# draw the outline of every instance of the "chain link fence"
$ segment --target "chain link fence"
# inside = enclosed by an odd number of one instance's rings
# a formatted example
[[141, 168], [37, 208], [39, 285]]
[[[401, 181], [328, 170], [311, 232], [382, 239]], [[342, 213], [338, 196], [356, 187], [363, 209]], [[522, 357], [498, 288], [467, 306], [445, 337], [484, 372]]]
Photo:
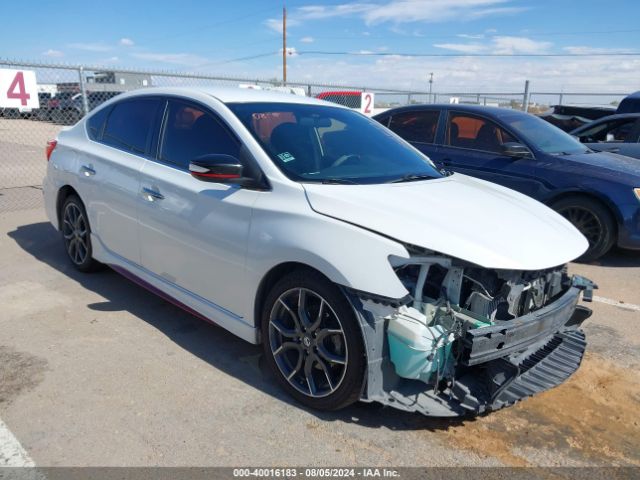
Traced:
[[222, 77], [185, 73], [46, 64], [29, 62], [0, 60], [0, 69], [30, 70], [35, 72], [38, 86], [39, 109], [0, 109], [0, 213], [37, 207], [42, 204], [41, 185], [46, 169], [44, 149], [48, 140], [55, 138], [62, 127], [73, 124], [104, 102], [126, 91], [157, 86], [217, 86], [276, 89], [300, 95], [312, 96], [358, 109], [364, 108], [361, 102], [363, 92], [373, 93], [375, 100], [369, 111], [374, 114], [397, 106], [430, 103], [467, 103], [520, 109], [533, 106], [546, 109], [550, 105], [574, 102], [606, 105], [621, 100], [625, 94], [526, 93], [522, 92], [500, 93], [444, 92], [411, 91], [365, 86], [348, 86], [303, 82], [287, 82], [285, 87], [280, 80]]

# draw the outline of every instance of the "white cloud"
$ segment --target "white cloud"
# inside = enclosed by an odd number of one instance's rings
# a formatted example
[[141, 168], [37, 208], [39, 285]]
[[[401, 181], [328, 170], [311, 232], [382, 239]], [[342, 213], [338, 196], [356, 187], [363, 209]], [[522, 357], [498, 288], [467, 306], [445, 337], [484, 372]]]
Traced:
[[[441, 22], [451, 20], [461, 21], [470, 20], [491, 16], [498, 16], [518, 13], [527, 10], [528, 7], [511, 6], [514, 0], [388, 0], [384, 3], [359, 2], [325, 5], [318, 4], [302, 6], [291, 10], [287, 18], [287, 26], [298, 26], [306, 21], [315, 20], [322, 20], [343, 17], [359, 17], [368, 25], [375, 25], [388, 22], [396, 25], [400, 24], [421, 22], [426, 23]], [[271, 30], [277, 33], [282, 33], [282, 18], [269, 18], [263, 23]], [[422, 36], [421, 32], [413, 32], [412, 36]]]
[[618, 53], [624, 53], [631, 52], [634, 50], [622, 48], [598, 48], [583, 46], [568, 46], [563, 48], [563, 50], [570, 54], [586, 55], [587, 54], [609, 54], [617, 52]]
[[[280, 18], [270, 18], [263, 22], [269, 29], [276, 33], [281, 34], [283, 30], [282, 19]], [[300, 21], [294, 18], [287, 17], [287, 28], [296, 26], [300, 24]]]
[[500, 54], [535, 54], [546, 53], [553, 44], [551, 42], [541, 41], [536, 41], [525, 37], [505, 36], [495, 36], [492, 40], [493, 45], [492, 46], [493, 53]]
[[[530, 80], [532, 92], [557, 91], [564, 87], [565, 92], [625, 92], [637, 90], [636, 76], [632, 73], [640, 70], [640, 58], [600, 57], [577, 57], [567, 58], [545, 57], [541, 58], [503, 57], [457, 57], [429, 58], [401, 56], [359, 57], [356, 62], [347, 56], [345, 61], [338, 61], [333, 57], [307, 57], [303, 55], [291, 61], [288, 73], [290, 80], [303, 79], [319, 83], [334, 83], [338, 81], [343, 85], [354, 85], [422, 91], [428, 91], [428, 82], [424, 72], [434, 72], [434, 92], [477, 92], [488, 91], [523, 92], [525, 80]], [[535, 102], [558, 102], [558, 97], [533, 96]], [[587, 97], [582, 101], [587, 103], [600, 103], [606, 99], [599, 97]], [[389, 96], [388, 101], [401, 101], [400, 96]]]
[[446, 43], [442, 44], [434, 44], [433, 46], [438, 48], [450, 50], [457, 52], [463, 53], [467, 53], [471, 54], [484, 52], [487, 46], [475, 43], [464, 44]]
[[485, 38], [485, 35], [483, 34], [457, 34], [456, 36], [460, 38], [477, 40]]
[[106, 52], [112, 50], [112, 47], [103, 43], [72, 43], [67, 45], [70, 48], [87, 51], [96, 52]]
[[143, 52], [139, 52], [137, 53], [132, 53], [131, 57], [138, 59], [151, 61], [155, 62], [172, 64], [195, 67], [202, 64], [207, 63], [207, 59], [198, 55], [187, 53], [165, 53]]
[[537, 41], [525, 37], [503, 36], [493, 36], [489, 42], [485, 43], [473, 42], [475, 43], [447, 43], [433, 44], [434, 47], [462, 53], [473, 54], [479, 54], [481, 53], [507, 55], [512, 54], [540, 54], [547, 53], [553, 45], [551, 42]]
[[64, 55], [63, 51], [53, 49], [49, 49], [42, 53], [43, 57], [44, 56], [55, 58], [63, 57]]
[[300, 40], [301, 43], [312, 43], [314, 42], [314, 38], [309, 36], [304, 36], [306, 37], [302, 37]]
[[343, 4], [327, 6], [319, 5], [314, 5], [302, 6], [295, 10], [295, 14], [302, 19], [308, 20], [315, 19], [322, 19], [346, 16], [350, 16], [361, 13], [365, 13], [376, 7], [375, 4], [367, 3], [347, 3]]
[[133, 40], [129, 38], [125, 37], [119, 40], [119, 45], [124, 46], [134, 46], [135, 44]]
[[508, 6], [497, 6], [509, 3], [509, 0], [394, 0], [385, 4], [375, 6], [364, 13], [364, 18], [367, 24], [373, 24], [385, 22], [405, 23], [416, 22], [440, 22], [454, 19], [458, 21], [463, 20], [475, 19], [488, 16], [518, 13], [525, 10], [525, 8]]

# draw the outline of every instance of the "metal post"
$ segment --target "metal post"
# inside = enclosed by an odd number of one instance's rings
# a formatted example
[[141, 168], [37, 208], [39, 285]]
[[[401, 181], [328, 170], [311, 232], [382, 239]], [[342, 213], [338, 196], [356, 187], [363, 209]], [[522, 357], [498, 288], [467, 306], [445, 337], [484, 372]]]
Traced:
[[308, 97], [312, 97], [312, 89], [311, 85], [308, 85], [307, 88], [307, 95]]
[[563, 93], [560, 93], [559, 96], [559, 103], [557, 104], [562, 105], [563, 103]]
[[84, 115], [88, 115], [89, 111], [88, 101], [85, 88], [84, 75], [84, 67], [80, 66], [78, 71], [79, 75], [79, 83], [82, 99], [82, 103], [83, 107]]
[[528, 112], [529, 104], [529, 80], [525, 80], [525, 89], [524, 93], [522, 109], [524, 112]]
[[[477, 97], [476, 104], [480, 105], [480, 94], [477, 94]], [[485, 99], [485, 105], [486, 103], [486, 97]]]
[[429, 103], [436, 103], [433, 101], [434, 99], [432, 95], [433, 76], [433, 73], [430, 73], [429, 86]]
[[283, 7], [283, 66], [283, 85], [286, 85], [287, 81], [287, 71], [286, 58], [287, 54], [286, 37], [286, 7]]

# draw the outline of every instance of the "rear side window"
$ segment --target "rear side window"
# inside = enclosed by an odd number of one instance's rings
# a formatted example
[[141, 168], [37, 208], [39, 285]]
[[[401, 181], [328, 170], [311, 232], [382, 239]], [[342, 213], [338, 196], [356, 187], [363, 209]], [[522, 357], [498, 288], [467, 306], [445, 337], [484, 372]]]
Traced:
[[208, 154], [228, 154], [240, 159], [240, 144], [220, 121], [214, 115], [200, 107], [192, 104], [175, 101], [170, 101], [160, 153], [160, 160], [177, 166], [186, 169], [191, 161]]
[[439, 111], [420, 111], [418, 112], [407, 112], [398, 114], [393, 116], [389, 124], [390, 129], [407, 141], [425, 143], [434, 143], [436, 131], [438, 123], [439, 115]]
[[109, 113], [110, 108], [105, 108], [100, 110], [91, 116], [87, 121], [87, 131], [90, 139], [96, 141], [100, 140], [102, 133], [105, 121]]
[[622, 142], [631, 140], [630, 135], [636, 122], [636, 119], [625, 119], [623, 120], [617, 120], [609, 122], [604, 122], [585, 130], [579, 134], [581, 141], [588, 142]]
[[136, 98], [118, 103], [113, 106], [107, 120], [102, 139], [102, 143], [136, 154], [144, 154], [156, 114], [160, 103], [160, 99], [150, 98]]

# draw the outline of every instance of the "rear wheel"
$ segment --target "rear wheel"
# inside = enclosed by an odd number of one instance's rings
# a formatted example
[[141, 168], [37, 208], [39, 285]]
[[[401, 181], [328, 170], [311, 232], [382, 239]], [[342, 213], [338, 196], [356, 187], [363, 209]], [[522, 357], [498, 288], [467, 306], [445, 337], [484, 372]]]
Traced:
[[594, 260], [606, 254], [611, 248], [615, 241], [615, 221], [607, 208], [597, 201], [586, 197], [575, 196], [562, 199], [552, 205], [552, 208], [562, 215], [574, 225], [585, 237], [589, 243], [589, 247], [585, 253], [580, 257], [580, 260], [587, 261]]
[[74, 267], [83, 272], [88, 272], [96, 270], [100, 265], [92, 256], [92, 248], [90, 234], [91, 230], [85, 208], [81, 200], [75, 195], [71, 195], [66, 198], [62, 207], [61, 216], [61, 230], [66, 252]]
[[365, 367], [365, 356], [361, 332], [349, 303], [337, 286], [318, 273], [310, 270], [294, 272], [281, 279], [268, 294], [262, 313], [262, 330], [263, 346], [268, 365], [284, 389], [298, 401], [312, 408], [324, 410], [334, 410], [342, 408], [358, 400], [361, 392]]

